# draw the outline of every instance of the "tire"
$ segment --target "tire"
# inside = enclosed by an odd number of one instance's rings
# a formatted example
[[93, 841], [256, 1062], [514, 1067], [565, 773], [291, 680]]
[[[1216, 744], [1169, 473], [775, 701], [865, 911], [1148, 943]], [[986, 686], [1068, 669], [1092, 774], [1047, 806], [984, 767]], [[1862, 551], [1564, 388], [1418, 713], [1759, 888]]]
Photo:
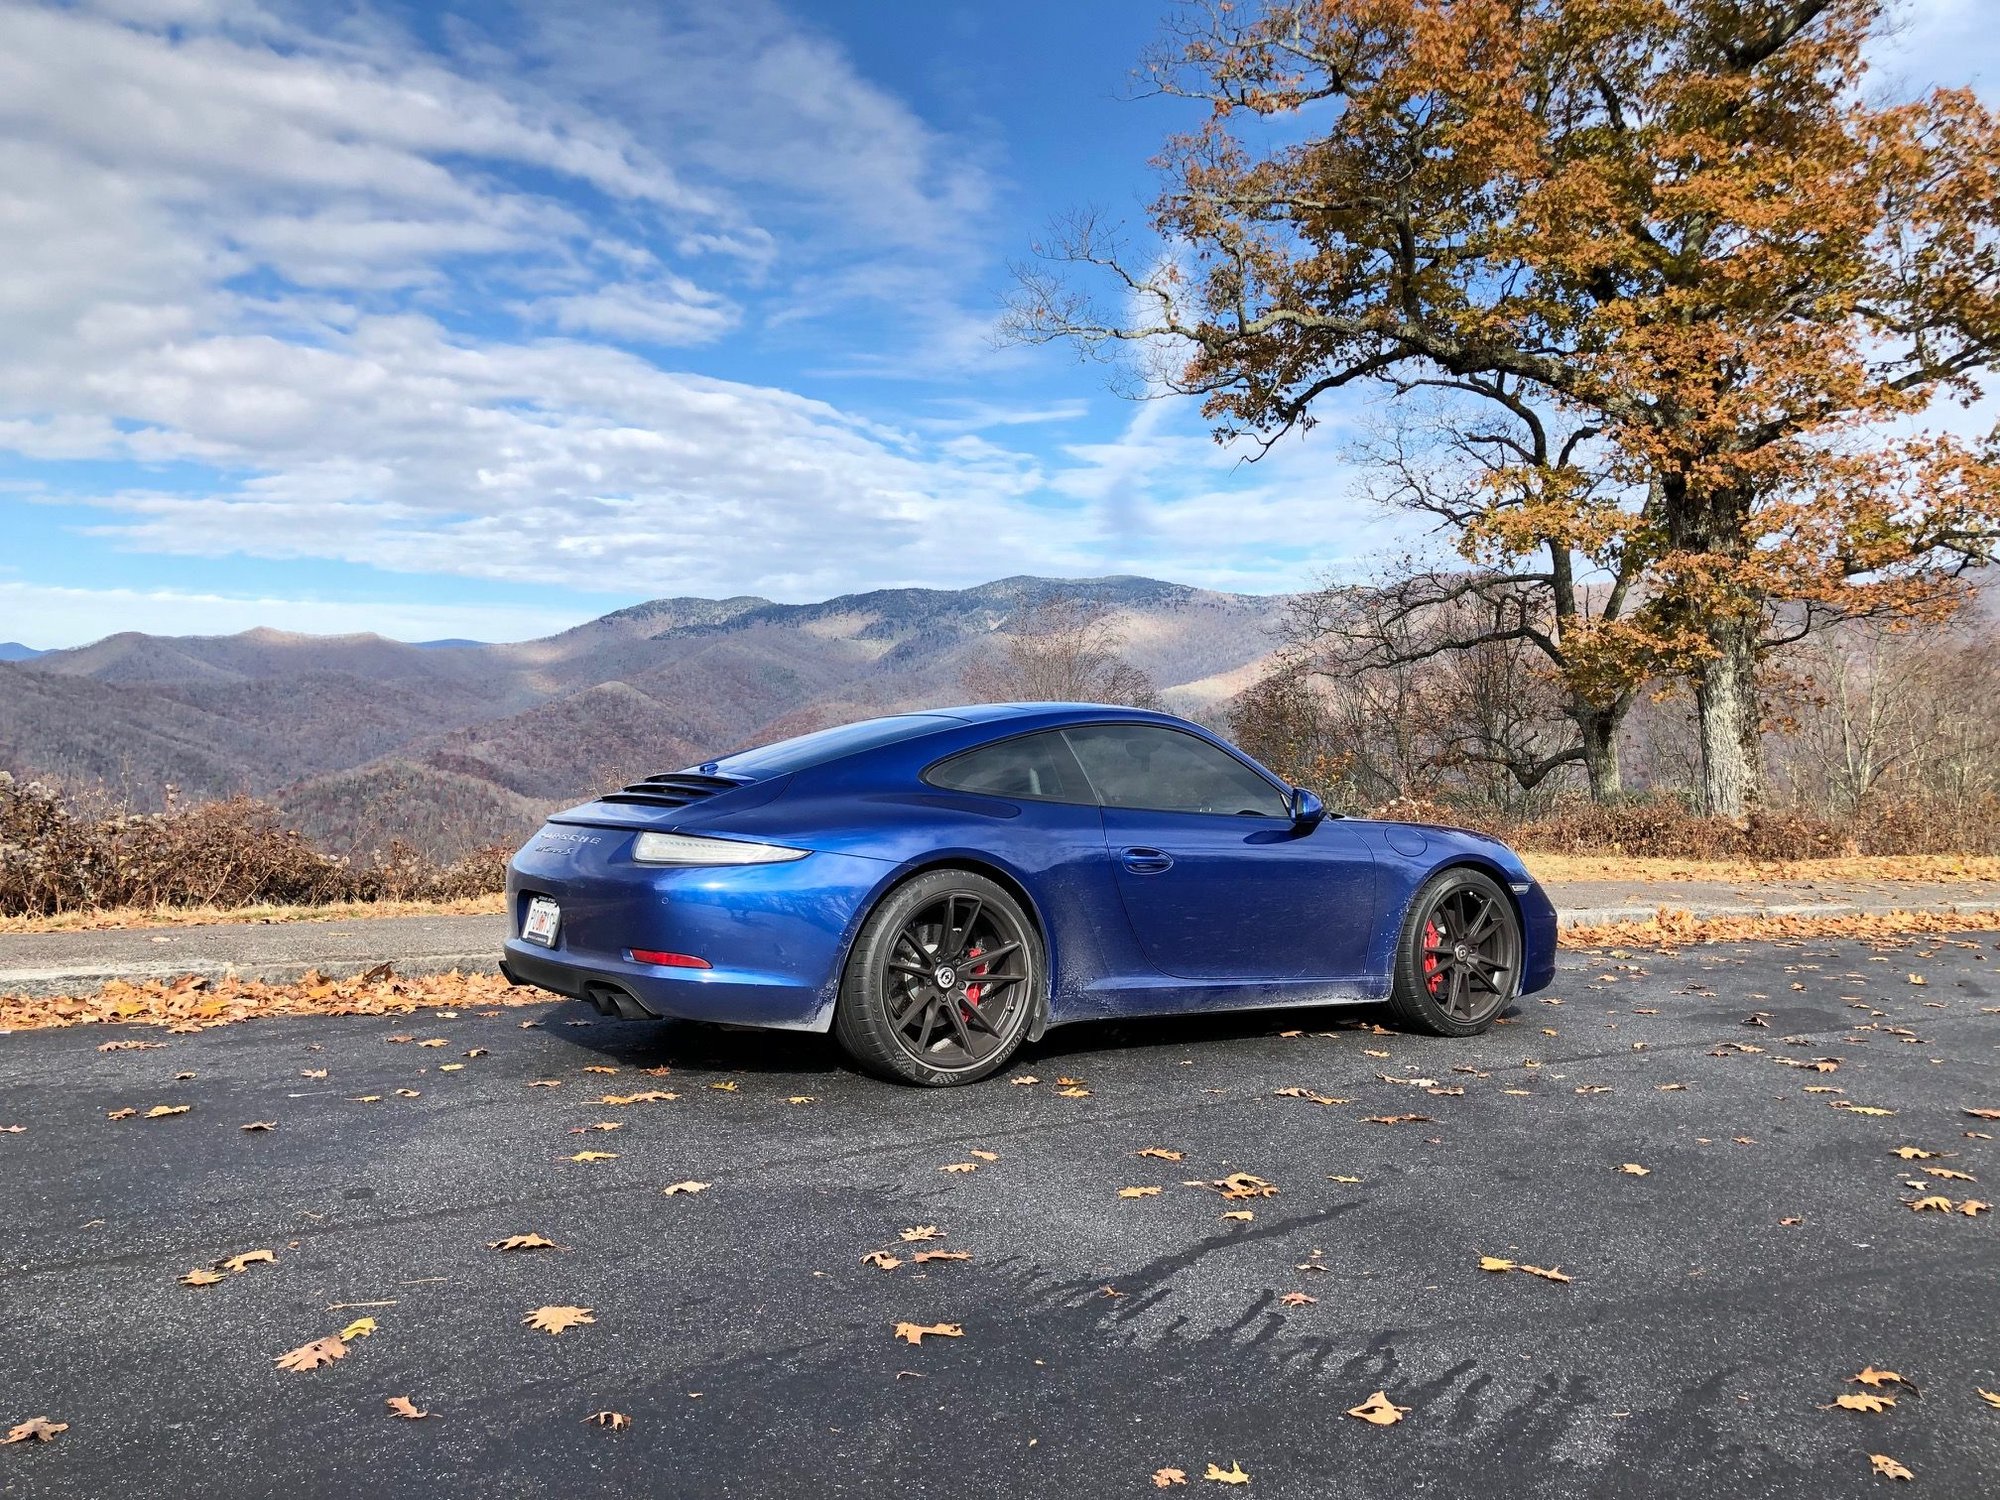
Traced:
[[832, 1028], [837, 1040], [857, 1065], [884, 1079], [929, 1087], [963, 1085], [988, 1077], [1005, 1065], [1020, 1046], [1044, 997], [1047, 973], [1044, 946], [1035, 925], [1018, 901], [996, 882], [964, 869], [926, 871], [891, 891], [867, 918], [845, 965]]
[[1518, 994], [1524, 950], [1520, 922], [1510, 897], [1494, 880], [1474, 868], [1454, 867], [1438, 873], [1421, 888], [1407, 912], [1394, 957], [1389, 1005], [1398, 1020], [1411, 1029], [1436, 1036], [1463, 1037], [1484, 1033]]

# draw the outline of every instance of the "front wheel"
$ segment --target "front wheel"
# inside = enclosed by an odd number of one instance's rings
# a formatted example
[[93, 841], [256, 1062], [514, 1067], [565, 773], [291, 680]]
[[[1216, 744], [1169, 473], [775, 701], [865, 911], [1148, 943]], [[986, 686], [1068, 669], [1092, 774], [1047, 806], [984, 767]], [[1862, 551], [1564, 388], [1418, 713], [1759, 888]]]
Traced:
[[1482, 872], [1464, 867], [1445, 870], [1425, 884], [1412, 903], [1399, 938], [1393, 967], [1390, 1006], [1400, 1020], [1414, 1029], [1440, 1036], [1469, 1036], [1485, 1032], [1518, 991], [1522, 969], [1523, 945], [1520, 924], [1506, 891]]
[[846, 965], [834, 1019], [835, 1036], [851, 1057], [866, 1070], [891, 1080], [936, 1087], [974, 1082], [1004, 1067], [1027, 1033], [1045, 981], [1045, 964], [1039, 935], [1018, 902], [996, 882], [968, 871], [941, 870], [924, 873], [891, 892], [867, 919]]

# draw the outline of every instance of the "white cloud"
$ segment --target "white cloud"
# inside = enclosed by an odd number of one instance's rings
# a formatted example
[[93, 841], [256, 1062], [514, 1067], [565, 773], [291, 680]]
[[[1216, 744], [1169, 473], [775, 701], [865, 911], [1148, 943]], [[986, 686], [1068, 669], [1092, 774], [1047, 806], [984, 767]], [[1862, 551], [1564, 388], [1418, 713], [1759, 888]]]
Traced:
[[[136, 0], [88, 11], [0, 4], [0, 434], [0, 446], [30, 458], [207, 465], [207, 492], [117, 477], [87, 492], [68, 476], [41, 499], [94, 510], [98, 544], [166, 556], [338, 559], [387, 569], [643, 593], [749, 591], [796, 599], [886, 583], [968, 584], [1015, 571], [1158, 571], [1204, 583], [1296, 584], [1276, 549], [1349, 513], [1323, 463], [1274, 459], [1247, 484], [1181, 402], [1143, 406], [1116, 441], [1069, 449], [1059, 470], [1009, 445], [1021, 428], [1083, 417], [1082, 403], [967, 399], [895, 427], [756, 379], [723, 379], [663, 367], [663, 347], [723, 346], [782, 296], [811, 315], [890, 305], [928, 330], [900, 355], [878, 340], [855, 367], [965, 371], [986, 357], [987, 318], [954, 302], [961, 262], [994, 190], [976, 155], [859, 75], [840, 49], [771, 6], [595, 8], [587, 23], [540, 7], [527, 41], [461, 34], [447, 59], [362, 13], [319, 33], [248, 3]], [[416, 620], [379, 606], [209, 599], [202, 619], [359, 620]], [[176, 629], [173, 596], [99, 590], [55, 618], [112, 628], [111, 609]], [[457, 610], [451, 623], [385, 625], [393, 633], [493, 635]]]

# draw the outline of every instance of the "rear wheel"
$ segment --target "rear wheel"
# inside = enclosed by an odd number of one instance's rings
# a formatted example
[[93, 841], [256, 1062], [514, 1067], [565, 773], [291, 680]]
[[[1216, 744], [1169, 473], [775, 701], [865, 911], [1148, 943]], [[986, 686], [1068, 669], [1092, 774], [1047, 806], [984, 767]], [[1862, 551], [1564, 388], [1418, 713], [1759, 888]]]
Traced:
[[858, 1064], [882, 1077], [930, 1087], [974, 1082], [1002, 1068], [1026, 1035], [1046, 977], [1040, 936], [1018, 902], [997, 882], [965, 870], [926, 872], [890, 893], [867, 919], [847, 963], [834, 1019], [834, 1035]]
[[1412, 904], [1398, 941], [1389, 1005], [1406, 1025], [1434, 1035], [1469, 1036], [1485, 1031], [1514, 997], [1520, 981], [1523, 948], [1520, 924], [1507, 893], [1487, 875], [1468, 867], [1444, 871], [1423, 886]]

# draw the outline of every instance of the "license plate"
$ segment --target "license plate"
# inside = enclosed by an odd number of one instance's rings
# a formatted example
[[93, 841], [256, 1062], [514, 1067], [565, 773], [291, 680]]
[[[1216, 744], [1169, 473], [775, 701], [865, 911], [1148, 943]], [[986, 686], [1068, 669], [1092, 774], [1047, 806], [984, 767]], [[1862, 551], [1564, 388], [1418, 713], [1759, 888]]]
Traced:
[[558, 903], [546, 898], [534, 898], [530, 902], [522, 929], [522, 936], [525, 940], [547, 947], [553, 947], [560, 918], [560, 909]]

